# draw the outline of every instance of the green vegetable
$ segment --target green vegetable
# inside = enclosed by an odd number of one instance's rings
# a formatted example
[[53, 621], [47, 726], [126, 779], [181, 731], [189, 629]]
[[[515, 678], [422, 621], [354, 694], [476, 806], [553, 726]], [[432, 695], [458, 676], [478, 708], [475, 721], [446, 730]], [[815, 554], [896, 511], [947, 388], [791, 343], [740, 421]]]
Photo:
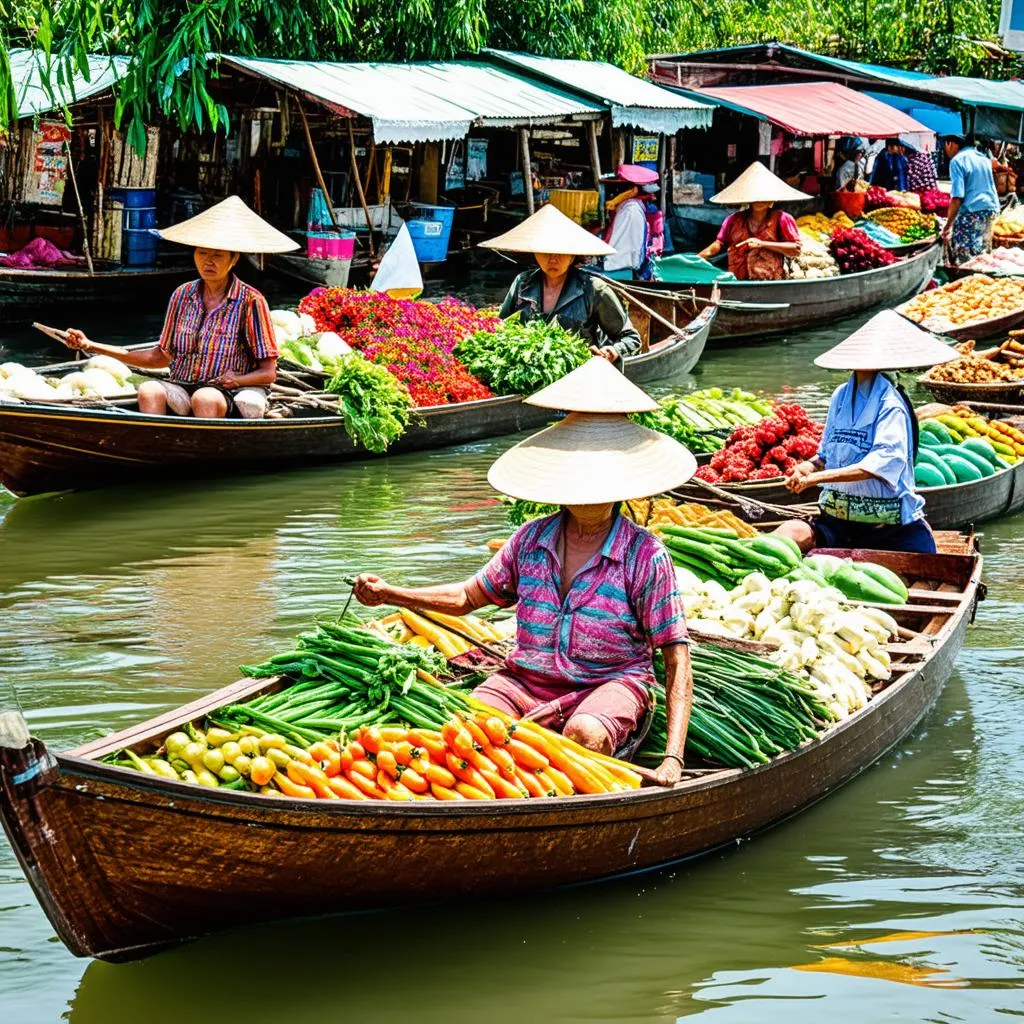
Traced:
[[952, 438], [950, 433], [946, 426], [936, 420], [927, 419], [921, 422], [919, 427], [922, 438], [927, 434], [937, 438], [943, 443], [948, 444], [952, 443]]
[[933, 448], [920, 448], [918, 454], [918, 465], [928, 465], [940, 474], [945, 484], [956, 484], [956, 477], [951, 468], [945, 464], [942, 457], [938, 452], [938, 444]]
[[900, 576], [886, 567], [872, 562], [858, 562], [855, 567], [861, 572], [871, 577], [884, 586], [899, 598], [900, 603], [905, 603], [909, 596], [908, 588]]
[[818, 554], [804, 558], [804, 565], [809, 567], [814, 571], [820, 574], [825, 580], [830, 581], [833, 575], [846, 564], [845, 560], [836, 556], [822, 554]]
[[[983, 478], [983, 474], [974, 463], [964, 456], [943, 450], [943, 461], [953, 472], [958, 483], [972, 482]], [[989, 467], [990, 472], [991, 476], [991, 467]]]
[[790, 568], [795, 568], [802, 561], [802, 556], [797, 546], [787, 538], [783, 538], [777, 535], [762, 535], [747, 541], [750, 547], [768, 557], [782, 562]]
[[995, 468], [991, 461], [985, 456], [978, 453], [966, 447], [966, 441], [960, 445], [956, 446], [957, 450], [954, 454], [959, 458], [964, 459], [971, 463], [983, 477], [991, 476], [995, 472]]
[[901, 604], [905, 602], [905, 597], [900, 597], [872, 576], [862, 571], [849, 562], [836, 572], [830, 579], [830, 584], [838, 589], [850, 599], [885, 604]]
[[579, 336], [566, 330], [556, 321], [549, 322], [537, 317], [523, 323], [516, 314], [503, 321], [495, 332], [480, 331], [460, 342], [453, 351], [471, 373], [486, 384], [497, 394], [531, 394], [554, 382], [585, 363], [591, 356], [589, 347]]
[[382, 453], [403, 434], [409, 422], [413, 403], [408, 391], [386, 368], [372, 363], [354, 352], [338, 361], [336, 373], [327, 385], [327, 391], [339, 396], [339, 414], [343, 416], [346, 432], [356, 441], [372, 452]]
[[933, 466], [925, 462], [921, 462], [915, 466], [914, 475], [915, 484], [919, 487], [924, 488], [946, 486], [947, 482], [941, 472]]
[[993, 467], [997, 466], [999, 461], [997, 452], [990, 441], [985, 438], [979, 437], [969, 437], [959, 446], [961, 450], [968, 450], [987, 459]]
[[506, 506], [506, 518], [509, 526], [516, 528], [531, 520], [553, 514], [558, 511], [559, 506], [533, 502], [501, 496], [499, 500]]
[[323, 368], [312, 345], [302, 339], [286, 340], [279, 347], [279, 357], [305, 368], [313, 369], [319, 371]]

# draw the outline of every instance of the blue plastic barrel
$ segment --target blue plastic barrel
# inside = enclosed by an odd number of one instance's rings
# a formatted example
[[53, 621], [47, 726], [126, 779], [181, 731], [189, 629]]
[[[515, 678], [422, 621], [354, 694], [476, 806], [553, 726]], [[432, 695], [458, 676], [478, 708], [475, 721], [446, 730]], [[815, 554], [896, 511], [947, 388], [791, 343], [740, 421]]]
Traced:
[[121, 202], [126, 208], [155, 207], [156, 203], [156, 189], [151, 188], [117, 187], [108, 190], [107, 195], [112, 200]]
[[156, 226], [156, 209], [152, 207], [125, 207], [124, 212], [124, 227], [128, 229], [147, 229]]
[[412, 218], [406, 222], [418, 261], [423, 262], [440, 262], [446, 260], [456, 207], [421, 204], [412, 204], [411, 208]]
[[123, 265], [136, 266], [150, 265], [157, 261], [158, 238], [152, 234], [148, 228], [141, 229], [125, 229], [122, 234], [122, 248], [121, 257]]

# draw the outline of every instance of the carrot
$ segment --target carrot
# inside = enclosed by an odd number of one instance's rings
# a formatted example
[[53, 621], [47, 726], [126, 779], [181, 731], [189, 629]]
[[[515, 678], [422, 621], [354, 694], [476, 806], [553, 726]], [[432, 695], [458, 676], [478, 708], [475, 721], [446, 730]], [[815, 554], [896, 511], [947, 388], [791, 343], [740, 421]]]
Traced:
[[396, 786], [396, 780], [387, 774], [387, 772], [381, 770], [377, 772], [376, 781], [377, 785], [385, 795]]
[[[639, 788], [642, 780], [640, 775], [627, 763], [621, 760], [599, 752], [589, 750], [576, 742], [564, 736], [559, 736], [559, 742], [562, 748], [566, 748], [587, 759], [588, 763], [596, 761], [614, 776], [631, 788]], [[536, 733], [542, 728], [530, 722], [518, 722], [517, 728], [530, 732]]]
[[486, 781], [472, 764], [450, 753], [446, 756], [446, 764], [449, 770], [456, 778], [487, 793], [493, 798], [494, 792]]
[[431, 791], [435, 798], [439, 800], [457, 801], [466, 799], [467, 798], [453, 788], [446, 787], [437, 783], [431, 783]]
[[550, 768], [536, 773], [538, 779], [542, 785], [545, 791], [544, 795], [548, 797], [555, 798], [564, 794], [560, 794], [558, 787], [548, 773]]
[[551, 780], [560, 796], [573, 795], [574, 791], [572, 784], [568, 777], [561, 771], [553, 766], [549, 766], [542, 774]]
[[578, 766], [589, 772], [603, 785], [604, 791], [617, 791], [624, 787], [601, 762], [578, 754], [571, 750], [563, 750], [564, 755], [576, 762]]
[[467, 783], [462, 781], [457, 781], [455, 788], [456, 792], [468, 799], [475, 800], [493, 799], [493, 794], [489, 795], [484, 791]]
[[385, 772], [394, 779], [398, 779], [399, 774], [397, 761], [394, 754], [387, 750], [381, 750], [376, 757], [377, 768]]
[[318, 768], [301, 763], [294, 760], [288, 764], [287, 772], [288, 776], [293, 782], [308, 786], [313, 790], [318, 798], [329, 799], [337, 799], [337, 795], [330, 789], [328, 777]]
[[354, 784], [344, 777], [339, 776], [337, 777], [329, 777], [328, 781], [328, 785], [332, 791], [340, 798], [356, 800], [366, 800], [368, 796]]
[[376, 779], [377, 770], [373, 764], [367, 760], [357, 760], [351, 766], [347, 773], [348, 775], [357, 774], [371, 780]]
[[536, 773], [517, 767], [517, 778], [527, 791], [530, 797], [537, 798], [547, 796], [543, 781], [539, 779]]
[[524, 794], [521, 790], [496, 772], [483, 771], [481, 774], [485, 780], [490, 786], [498, 798], [523, 798]]
[[381, 745], [384, 741], [379, 728], [377, 727], [366, 727], [359, 732], [359, 741], [368, 753], [376, 754], [381, 750]]
[[424, 752], [422, 748], [415, 746], [407, 740], [394, 745], [394, 755], [399, 765], [408, 766], [414, 761], [419, 760]]
[[429, 784], [426, 778], [412, 767], [407, 767], [400, 773], [399, 782], [414, 793], [425, 793], [429, 788]]
[[505, 747], [514, 759], [519, 767], [534, 771], [546, 768], [550, 762], [549, 758], [535, 748], [533, 744], [529, 744], [517, 739], [511, 739]]
[[415, 729], [409, 731], [409, 741], [419, 748], [426, 750], [432, 760], [439, 764], [443, 764], [445, 755], [448, 748], [440, 733], [424, 730]]
[[305, 785], [295, 783], [285, 775], [279, 772], [274, 775], [274, 782], [284, 795], [295, 798], [310, 799], [316, 799], [316, 794], [313, 789]]
[[423, 773], [425, 777], [431, 785], [438, 785], [446, 788], [450, 788], [454, 786], [456, 780], [454, 774], [450, 772], [447, 768], [429, 762], [423, 769]]
[[378, 788], [374, 780], [355, 772], [348, 773], [348, 780], [368, 797], [375, 798], [383, 798], [385, 794], [382, 790]]
[[415, 799], [414, 794], [409, 790], [400, 784], [395, 784], [385, 791], [385, 797], [392, 800], [410, 802]]
[[309, 749], [317, 764], [328, 777], [334, 777], [340, 774], [342, 765], [341, 754], [323, 744], [316, 744]]
[[339, 748], [337, 744], [332, 741], [320, 741], [307, 748], [310, 755], [317, 761], [328, 761], [339, 753]]
[[486, 716], [478, 715], [477, 721], [482, 722], [482, 726], [492, 744], [496, 746], [504, 746], [509, 741], [509, 736], [508, 731], [504, 723], [500, 719], [493, 715]]
[[[490, 741], [484, 730], [476, 722], [466, 721], [466, 727], [474, 741], [474, 745], [485, 758], [496, 766], [499, 772], [508, 780], [514, 779], [515, 773], [515, 762], [513, 758], [504, 747], [495, 747]], [[474, 762], [480, 771], [488, 770], [488, 766], [483, 766], [478, 762]]]
[[409, 731], [406, 727], [386, 726], [378, 729], [381, 739], [385, 742], [394, 744], [407, 740]]
[[473, 752], [472, 738], [466, 729], [458, 722], [447, 722], [442, 728], [442, 736], [449, 749], [465, 759], [470, 761], [470, 756]]

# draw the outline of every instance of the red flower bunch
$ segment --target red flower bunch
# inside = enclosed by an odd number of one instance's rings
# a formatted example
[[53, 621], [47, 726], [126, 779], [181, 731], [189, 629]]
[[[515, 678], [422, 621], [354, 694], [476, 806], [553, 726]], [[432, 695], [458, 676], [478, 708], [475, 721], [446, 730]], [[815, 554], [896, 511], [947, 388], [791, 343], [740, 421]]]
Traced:
[[733, 482], [774, 479], [782, 476], [798, 462], [811, 458], [816, 454], [823, 430], [822, 425], [812, 422], [803, 406], [794, 403], [776, 405], [773, 414], [754, 426], [742, 426], [733, 431], [726, 445], [712, 456], [709, 465], [701, 467], [697, 474], [698, 478], [711, 482]]
[[333, 331], [371, 361], [385, 366], [404, 383], [418, 406], [426, 406], [471, 401], [491, 397], [492, 392], [451, 353], [454, 347], [465, 338], [479, 331], [494, 331], [501, 322], [494, 310], [479, 310], [452, 297], [446, 297], [435, 303], [424, 300], [396, 300], [384, 293], [340, 288], [317, 288], [299, 303], [299, 312], [312, 316], [319, 331]]
[[887, 190], [879, 186], [870, 186], [866, 192], [865, 207], [870, 210], [885, 207], [890, 207], [894, 205], [893, 200]]
[[944, 216], [948, 210], [950, 196], [946, 193], [936, 188], [931, 188], [920, 192], [921, 210], [925, 212], [939, 213]]

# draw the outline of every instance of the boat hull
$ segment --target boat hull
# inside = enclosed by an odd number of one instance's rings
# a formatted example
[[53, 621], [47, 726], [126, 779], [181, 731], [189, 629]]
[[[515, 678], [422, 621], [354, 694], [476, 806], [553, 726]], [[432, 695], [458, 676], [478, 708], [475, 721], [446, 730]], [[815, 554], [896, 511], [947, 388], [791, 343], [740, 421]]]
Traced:
[[0, 812], [17, 856], [58, 934], [74, 953], [112, 960], [132, 959], [207, 933], [264, 921], [452, 898], [543, 889], [652, 869], [711, 851], [762, 830], [818, 801], [865, 769], [912, 730], [931, 706], [951, 672], [975, 604], [981, 560], [958, 556], [929, 556], [960, 577], [951, 611], [936, 628], [929, 658], [853, 716], [805, 746], [752, 770], [725, 770], [675, 787], [545, 801], [506, 801], [452, 804], [316, 803], [200, 789], [106, 766], [79, 755], [51, 757], [37, 740], [19, 752], [0, 748]]
[[[940, 247], [936, 245], [893, 265], [869, 271], [820, 280], [741, 282], [718, 282], [716, 286], [699, 285], [692, 288], [699, 296], [709, 297], [714, 286], [720, 288], [722, 304], [709, 340], [712, 345], [731, 342], [747, 344], [788, 332], [822, 325], [883, 305], [890, 306], [919, 292], [930, 279], [940, 257]], [[648, 283], [643, 286], [681, 291], [681, 285]], [[755, 308], [730, 308], [730, 303], [772, 307], [759, 311]]]
[[[165, 475], [170, 479], [273, 471], [328, 462], [340, 462], [372, 457], [346, 434], [341, 418], [332, 415], [275, 420], [203, 419], [145, 415], [118, 410], [73, 408], [28, 404], [0, 406], [0, 483], [19, 496], [108, 485]], [[462, 444], [539, 427], [556, 417], [551, 411], [524, 404], [518, 395], [416, 410], [416, 419], [387, 452], [391, 455]], [[638, 384], [648, 384], [689, 372], [700, 358], [716, 315], [713, 306], [693, 322], [679, 338], [624, 361], [625, 374]]]

